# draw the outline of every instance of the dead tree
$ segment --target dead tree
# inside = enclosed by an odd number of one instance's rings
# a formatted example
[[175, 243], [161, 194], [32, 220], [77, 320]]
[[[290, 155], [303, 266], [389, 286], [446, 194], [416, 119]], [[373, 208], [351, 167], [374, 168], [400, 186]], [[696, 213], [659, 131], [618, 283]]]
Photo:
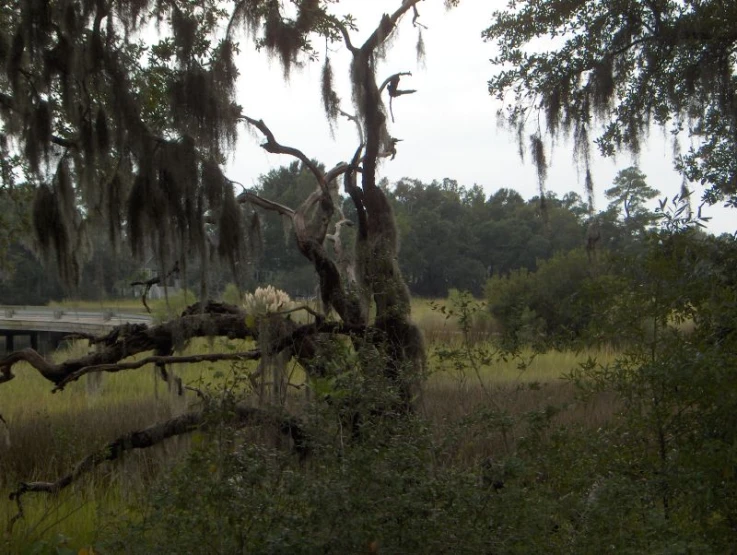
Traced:
[[[363, 44], [354, 46], [348, 26], [328, 14], [322, 2], [300, 1], [297, 20], [282, 17], [277, 2], [236, 2], [223, 41], [211, 52], [212, 63], [207, 67], [194, 60], [191, 28], [195, 15], [167, 5], [160, 9], [173, 9], [174, 40], [179, 64], [171, 85], [172, 119], [145, 118], [122, 55], [115, 50], [116, 26], [100, 24], [114, 16], [113, 6], [101, 1], [81, 15], [72, 7], [63, 26], [55, 29], [26, 11], [19, 15], [19, 40], [14, 43], [8, 68], [12, 91], [2, 97], [5, 117], [16, 124], [31, 112], [36, 127], [23, 138], [33, 167], [38, 167], [49, 144], [64, 149], [48, 185], [41, 186], [34, 210], [41, 247], [55, 253], [63, 278], [73, 280], [78, 270], [73, 254], [76, 237], [84, 231], [69, 183], [76, 178], [86, 203], [106, 202], [111, 236], [114, 241], [123, 221], [135, 255], [147, 247], [157, 254], [161, 269], [185, 258], [181, 252], [198, 252], [204, 264], [217, 251], [235, 267], [245, 246], [242, 209], [272, 211], [290, 219], [300, 253], [311, 262], [319, 279], [321, 307], [312, 324], [298, 325], [282, 314], [279, 325], [269, 327], [269, 339], [251, 351], [182, 356], [176, 353], [194, 337], [259, 338], [260, 330], [242, 308], [210, 302], [194, 305], [174, 320], [153, 327], [123, 325], [105, 336], [89, 338], [97, 350], [83, 357], [52, 364], [30, 348], [0, 359], [0, 384], [13, 380], [15, 363], [25, 361], [61, 391], [70, 383], [89, 373], [131, 370], [150, 363], [161, 367], [207, 360], [255, 360], [286, 355], [297, 360], [310, 378], [327, 375], [325, 360], [336, 337], [348, 337], [364, 374], [379, 377], [396, 393], [368, 412], [399, 415], [411, 413], [414, 390], [426, 362], [422, 335], [410, 316], [410, 295], [398, 265], [398, 232], [391, 206], [377, 179], [379, 161], [396, 155], [398, 139], [389, 135], [384, 93], [392, 100], [414, 91], [398, 89], [401, 72], [377, 83], [376, 62], [380, 50], [406, 12], [412, 11], [417, 26], [417, 0], [403, 0], [394, 12], [385, 15]], [[354, 155], [328, 171], [322, 171], [303, 150], [282, 144], [264, 121], [242, 114], [232, 101], [233, 68], [231, 35], [242, 21], [252, 28], [264, 24], [263, 45], [279, 55], [287, 72], [303, 42], [300, 38], [319, 28], [341, 41], [352, 56], [350, 79], [359, 141], [348, 150]], [[266, 152], [297, 158], [315, 176], [315, 190], [297, 207], [287, 207], [246, 191], [238, 196], [218, 165], [221, 142], [231, 140], [236, 123], [243, 122], [262, 135]], [[53, 482], [22, 484], [15, 495], [20, 507], [21, 494], [30, 491], [57, 491], [102, 461], [113, 459], [127, 449], [145, 447], [199, 426], [202, 422], [199, 411], [113, 441], [103, 454], [91, 455], [67, 476]], [[39, 60], [46, 80], [59, 80], [62, 99], [78, 101], [82, 113], [61, 102], [50, 116], [44, 99], [25, 87], [37, 51], [25, 51], [23, 29], [55, 37], [54, 56]], [[82, 69], [63, 66], [68, 28], [81, 24], [85, 17], [91, 22], [90, 32], [76, 44], [87, 49]], [[274, 414], [267, 408], [257, 416], [275, 421], [291, 436], [298, 451], [304, 455], [308, 436], [294, 417]], [[323, 72], [323, 93], [329, 119], [344, 114], [331, 87], [330, 71]], [[46, 122], [46, 116], [68, 122], [78, 133], [55, 137]], [[338, 201], [340, 185], [356, 209], [357, 219], [349, 226]], [[66, 79], [73, 70], [95, 75], [88, 85], [105, 90], [76, 91], [77, 81]], [[341, 232], [350, 226], [356, 231], [355, 251], [351, 257], [343, 247]], [[129, 11], [116, 14], [126, 30], [137, 25], [142, 15]], [[94, 104], [97, 95], [111, 99], [116, 113], [110, 115]], [[95, 199], [94, 179], [104, 177], [106, 198]], [[252, 422], [256, 413], [243, 409], [238, 418]], [[135, 363], [126, 359], [139, 353], [151, 353]], [[120, 210], [124, 192], [128, 196], [127, 212]], [[171, 139], [172, 130], [179, 132], [179, 139]], [[168, 132], [157, 134], [157, 124]], [[325, 244], [330, 241], [335, 258]]]

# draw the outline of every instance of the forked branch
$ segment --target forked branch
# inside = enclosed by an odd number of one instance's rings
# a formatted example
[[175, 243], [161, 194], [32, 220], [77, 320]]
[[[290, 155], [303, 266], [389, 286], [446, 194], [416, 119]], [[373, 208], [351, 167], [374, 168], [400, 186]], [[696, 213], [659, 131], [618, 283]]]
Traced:
[[[147, 303], [147, 296], [153, 286], [160, 284], [162, 280], [161, 276], [156, 276], [144, 281], [135, 281], [130, 284], [132, 286], [144, 286], [141, 297], [141, 301], [148, 313], [151, 313], [151, 309]], [[172, 269], [164, 276], [163, 280], [164, 282], [174, 275], [178, 275], [180, 271], [178, 261], [176, 261]]]
[[300, 150], [296, 148], [282, 145], [276, 140], [274, 134], [262, 120], [256, 120], [247, 116], [242, 116], [242, 119], [260, 131], [266, 137], [266, 142], [262, 143], [261, 147], [268, 152], [275, 154], [285, 154], [296, 158], [303, 162], [314, 175], [323, 190], [327, 190], [327, 182], [323, 173], [312, 160], [311, 160]]
[[402, 76], [412, 76], [412, 72], [398, 72], [386, 78], [382, 84], [379, 89], [380, 93], [388, 86], [388, 90], [391, 97], [400, 96], [403, 94], [410, 94], [416, 92], [416, 90], [399, 90], [398, 87], [399, 81]]

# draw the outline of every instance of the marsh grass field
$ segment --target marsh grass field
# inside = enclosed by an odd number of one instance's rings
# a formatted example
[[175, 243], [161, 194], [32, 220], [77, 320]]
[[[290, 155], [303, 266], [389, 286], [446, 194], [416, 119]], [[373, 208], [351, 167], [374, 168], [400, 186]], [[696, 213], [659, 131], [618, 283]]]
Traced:
[[[183, 398], [169, 391], [167, 385], [149, 367], [106, 375], [98, 388], [92, 388], [85, 378], [71, 384], [62, 392], [51, 394], [52, 385], [28, 367], [17, 367], [17, 378], [0, 388], [0, 412], [8, 424], [9, 434], [0, 443], [0, 518], [3, 528], [18, 509], [7, 497], [19, 481], [52, 480], [69, 472], [77, 461], [118, 436], [176, 415], [197, 401], [195, 393], [187, 391]], [[562, 424], [574, 422], [599, 427], [614, 411], [613, 399], [601, 398], [592, 404], [577, 400], [572, 384], [562, 378], [580, 363], [592, 358], [603, 364], [612, 361], [616, 353], [605, 350], [535, 354], [530, 351], [474, 367], [448, 363], [442, 353], [459, 346], [464, 339], [454, 319], [432, 309], [429, 301], [414, 300], [414, 316], [427, 338], [429, 376], [423, 388], [420, 407], [439, 435], [480, 407], [489, 406], [513, 414], [564, 406], [556, 418]], [[15, 552], [40, 541], [69, 545], [76, 550], [92, 543], [106, 524], [120, 518], [157, 475], [171, 466], [190, 444], [190, 438], [174, 438], [147, 451], [128, 453], [121, 462], [101, 465], [98, 469], [58, 495], [30, 494], [24, 500], [25, 517], [14, 525], [12, 535], [5, 533], [5, 546]], [[184, 383], [200, 388], [243, 388], [243, 395], [248, 393], [243, 376], [255, 368], [255, 363], [220, 362], [185, 365], [174, 369]], [[501, 449], [513, 448], [515, 429], [502, 441], [497, 434], [470, 436], [454, 460], [470, 465]], [[304, 398], [304, 377], [296, 366], [289, 377], [292, 384], [287, 402], [298, 406]], [[193, 341], [187, 348], [188, 353], [224, 350], [222, 339]], [[54, 355], [58, 360], [84, 354], [89, 347], [81, 341]], [[493, 333], [487, 321], [473, 328], [473, 340], [484, 346], [484, 336]], [[134, 303], [75, 305], [81, 308], [107, 308], [136, 310]], [[244, 344], [236, 347], [244, 350], [254, 345]]]

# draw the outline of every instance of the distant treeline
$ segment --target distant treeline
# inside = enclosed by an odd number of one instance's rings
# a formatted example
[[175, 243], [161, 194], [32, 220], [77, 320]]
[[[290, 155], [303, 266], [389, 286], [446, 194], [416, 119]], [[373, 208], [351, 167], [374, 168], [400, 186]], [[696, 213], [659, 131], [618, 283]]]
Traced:
[[[544, 261], [591, 245], [592, 221], [596, 230], [595, 248], [599, 251], [622, 252], [635, 249], [656, 216], [643, 203], [657, 194], [644, 183], [644, 176], [632, 167], [620, 173], [614, 187], [607, 192], [612, 204], [593, 216], [580, 194], [571, 191], [561, 197], [551, 192], [526, 200], [513, 189], [503, 188], [489, 195], [480, 185], [465, 187], [450, 179], [426, 183], [413, 179], [403, 179], [395, 183], [384, 182], [394, 207], [401, 245], [400, 264], [412, 294], [425, 297], [445, 297], [450, 289], [466, 290], [481, 296], [489, 279], [522, 270], [532, 272]], [[124, 243], [114, 250], [101, 239], [92, 242], [77, 292], [65, 292], [56, 278], [53, 264], [45, 268], [33, 253], [28, 226], [17, 226], [27, 231], [5, 245], [3, 273], [0, 283], [0, 303], [43, 304], [66, 295], [93, 300], [134, 294], [128, 283], [159, 269], [153, 261], [134, 261]], [[253, 235], [248, 242], [259, 246], [249, 252], [234, 277], [230, 266], [213, 260], [208, 270], [211, 295], [218, 295], [229, 282], [238, 281], [243, 290], [262, 284], [272, 284], [296, 296], [314, 296], [317, 283], [312, 266], [298, 253], [288, 222], [273, 213], [261, 213], [256, 216], [259, 232], [250, 221], [243, 225]], [[288, 206], [295, 206], [315, 188], [314, 178], [298, 162], [273, 170], [261, 178], [254, 192]], [[188, 288], [198, 291], [199, 268], [191, 266], [186, 277]], [[351, 247], [353, 230], [347, 226], [342, 240], [347, 248]], [[16, 208], [16, 220], [25, 217], [29, 203]], [[354, 218], [351, 202], [344, 202], [344, 217]]]

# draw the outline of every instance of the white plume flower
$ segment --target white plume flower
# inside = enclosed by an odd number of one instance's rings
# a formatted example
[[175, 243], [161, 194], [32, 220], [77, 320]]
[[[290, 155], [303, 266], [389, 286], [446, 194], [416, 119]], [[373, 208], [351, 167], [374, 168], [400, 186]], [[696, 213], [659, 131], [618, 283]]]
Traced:
[[292, 300], [286, 292], [285, 292], [270, 285], [266, 287], [259, 287], [252, 293], [247, 293], [244, 297], [244, 307], [249, 314], [258, 315], [283, 311], [291, 308], [292, 304]]

